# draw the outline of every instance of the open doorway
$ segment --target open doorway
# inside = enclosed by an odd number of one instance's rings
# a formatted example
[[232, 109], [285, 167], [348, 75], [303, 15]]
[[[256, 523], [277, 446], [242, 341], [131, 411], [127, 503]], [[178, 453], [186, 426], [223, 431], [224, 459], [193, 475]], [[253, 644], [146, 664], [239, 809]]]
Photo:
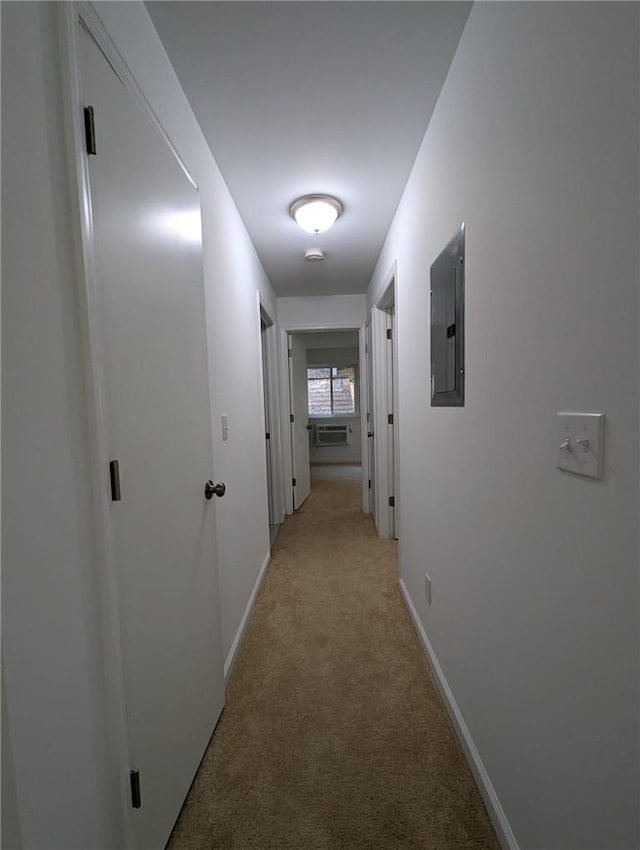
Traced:
[[286, 336], [287, 356], [287, 380], [289, 388], [288, 410], [284, 413], [290, 424], [291, 500], [287, 499], [289, 513], [297, 510], [308, 496], [313, 484], [312, 468], [323, 466], [350, 466], [357, 471], [358, 480], [362, 479], [362, 441], [363, 422], [361, 396], [361, 360], [360, 353], [364, 330], [358, 329], [291, 330]]
[[288, 367], [290, 415], [289, 413], [292, 468], [292, 491], [293, 511], [298, 510], [310, 494], [310, 433], [312, 429], [308, 416], [307, 358], [305, 341], [302, 334], [290, 334], [288, 338]]
[[394, 264], [382, 295], [372, 310], [370, 322], [371, 352], [371, 374], [368, 391], [372, 396], [370, 403], [371, 422], [376, 424], [368, 430], [373, 436], [369, 439], [370, 444], [373, 495], [370, 502], [377, 531], [380, 536], [398, 539], [400, 514], [399, 493], [399, 469], [398, 392], [397, 369], [397, 334], [395, 305], [396, 273]]
[[264, 307], [260, 305], [261, 350], [262, 356], [263, 397], [264, 407], [265, 435], [265, 455], [267, 483], [270, 543], [272, 546], [283, 517], [278, 505], [277, 454], [278, 441], [274, 403], [272, 359], [273, 335], [276, 329], [273, 321]]

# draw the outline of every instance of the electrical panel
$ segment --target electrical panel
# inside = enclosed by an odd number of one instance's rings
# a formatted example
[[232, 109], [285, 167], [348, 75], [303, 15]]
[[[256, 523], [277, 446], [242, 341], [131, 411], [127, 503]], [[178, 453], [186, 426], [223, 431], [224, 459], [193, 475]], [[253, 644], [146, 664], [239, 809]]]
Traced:
[[464, 291], [465, 233], [463, 224], [450, 240], [431, 266], [430, 272], [431, 330], [431, 406], [464, 406]]

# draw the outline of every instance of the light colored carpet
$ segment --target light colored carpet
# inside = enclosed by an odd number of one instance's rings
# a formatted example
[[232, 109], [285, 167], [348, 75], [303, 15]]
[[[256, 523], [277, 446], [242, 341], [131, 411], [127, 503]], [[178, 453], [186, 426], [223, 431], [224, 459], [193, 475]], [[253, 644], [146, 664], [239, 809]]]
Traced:
[[441, 702], [397, 588], [396, 542], [377, 539], [372, 522], [361, 510], [360, 467], [313, 467], [311, 497], [281, 527], [272, 554], [272, 559], [228, 685], [226, 707], [168, 845], [171, 850], [231, 849], [238, 850], [392, 850], [403, 848], [439, 850], [499, 850], [499, 845]]

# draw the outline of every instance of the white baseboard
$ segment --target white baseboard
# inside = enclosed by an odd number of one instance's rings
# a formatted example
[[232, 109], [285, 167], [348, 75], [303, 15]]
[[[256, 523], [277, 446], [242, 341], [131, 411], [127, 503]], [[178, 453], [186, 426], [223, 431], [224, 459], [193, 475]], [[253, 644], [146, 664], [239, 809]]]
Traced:
[[271, 558], [269, 551], [267, 554], [260, 569], [255, 583], [245, 608], [238, 628], [224, 665], [224, 673], [225, 683], [228, 679], [230, 674], [239, 648], [252, 610], [259, 590]]
[[450, 688], [420, 619], [404, 581], [400, 578], [399, 586], [404, 601], [419, 637], [458, 738], [475, 779], [500, 843], [505, 850], [520, 850], [494, 788], [452, 692]]

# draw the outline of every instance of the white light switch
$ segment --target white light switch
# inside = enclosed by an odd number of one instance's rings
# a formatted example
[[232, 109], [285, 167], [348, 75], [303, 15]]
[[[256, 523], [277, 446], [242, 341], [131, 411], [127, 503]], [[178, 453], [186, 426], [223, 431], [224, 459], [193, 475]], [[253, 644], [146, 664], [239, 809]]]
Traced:
[[557, 448], [557, 467], [577, 474], [598, 479], [602, 478], [603, 472], [604, 426], [604, 415], [595, 413], [558, 413]]
[[222, 437], [223, 441], [227, 440], [229, 436], [229, 432], [228, 417], [227, 415], [222, 415], [221, 420], [222, 418]]

